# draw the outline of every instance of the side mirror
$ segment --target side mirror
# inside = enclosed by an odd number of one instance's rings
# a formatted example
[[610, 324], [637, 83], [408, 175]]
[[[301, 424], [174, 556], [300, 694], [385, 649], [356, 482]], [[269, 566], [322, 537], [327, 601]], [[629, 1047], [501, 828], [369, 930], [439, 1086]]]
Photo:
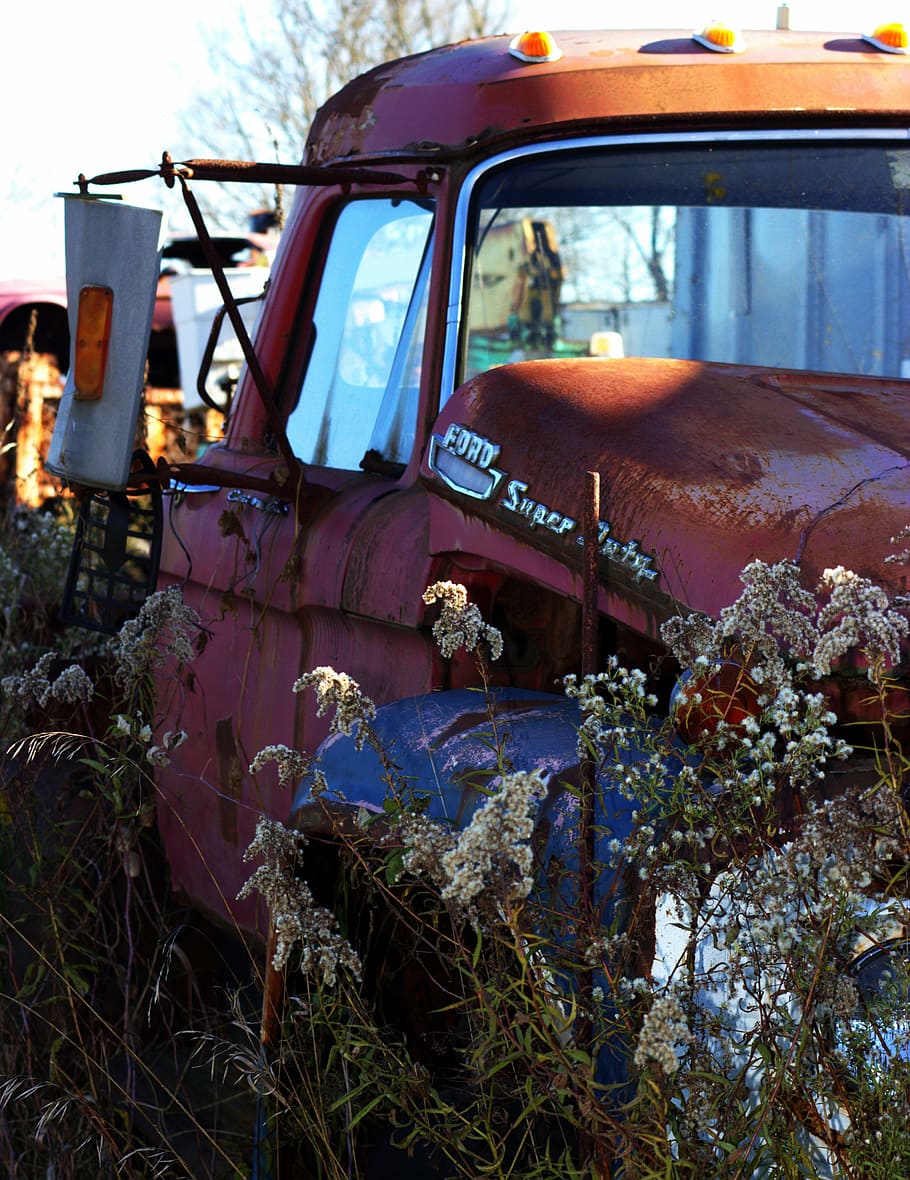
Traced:
[[65, 235], [68, 316], [71, 339], [70, 365], [47, 458], [46, 468], [68, 482], [118, 491], [126, 487], [132, 461], [134, 437], [144, 382], [163, 242], [164, 219], [162, 211], [122, 204], [118, 199], [66, 194]]
[[[226, 414], [230, 405], [230, 394], [225, 392], [225, 385], [233, 387], [244, 361], [243, 352], [232, 328], [224, 324], [225, 310], [215, 279], [210, 271], [198, 269], [168, 278], [177, 345], [181, 384], [184, 394], [184, 409], [198, 409], [202, 404]], [[269, 275], [267, 267], [225, 268], [224, 273], [239, 308], [248, 332], [252, 336], [260, 309], [263, 290]]]

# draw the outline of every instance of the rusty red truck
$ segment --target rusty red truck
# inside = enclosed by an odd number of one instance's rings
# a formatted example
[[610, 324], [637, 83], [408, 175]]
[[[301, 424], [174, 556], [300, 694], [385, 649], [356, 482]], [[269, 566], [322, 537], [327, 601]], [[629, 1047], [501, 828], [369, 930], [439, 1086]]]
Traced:
[[[210, 632], [174, 721], [189, 735], [160, 777], [159, 822], [175, 887], [208, 913], [262, 931], [253, 901], [234, 901], [249, 871], [242, 858], [261, 813], [287, 820], [293, 802], [277, 782], [247, 771], [256, 751], [278, 741], [314, 751], [328, 731], [312, 700], [289, 691], [299, 675], [324, 664], [349, 672], [380, 707], [423, 698], [452, 722], [445, 705], [478, 681], [473, 659], [441, 660], [422, 591], [441, 579], [462, 584], [504, 636], [494, 682], [520, 700], [551, 701], [559, 677], [581, 671], [585, 473], [599, 473], [598, 654], [647, 670], [664, 713], [675, 681], [659, 628], [683, 610], [715, 617], [740, 594], [740, 573], [751, 560], [797, 562], [809, 586], [839, 562], [900, 594], [902, 567], [884, 562], [910, 518], [910, 276], [905, 199], [910, 200], [910, 67], [903, 30], [891, 25], [872, 35], [768, 31], [736, 36], [719, 24], [700, 33], [611, 31], [487, 37], [388, 63], [349, 83], [317, 113], [300, 167], [165, 160], [157, 172], [188, 195], [208, 179], [284, 180], [299, 185], [221, 439], [194, 466], [169, 467], [158, 586], [178, 584]], [[65, 394], [50, 465], [62, 478], [119, 495], [130, 478], [134, 412], [129, 379], [116, 391], [103, 383], [87, 399]], [[114, 290], [109, 366], [118, 346], [118, 284], [84, 255], [84, 235], [73, 244], [77, 289], [98, 285]], [[82, 216], [109, 216], [104, 190], [139, 173], [98, 176], [67, 200]], [[862, 695], [849, 677], [831, 686], [842, 718], [859, 715]], [[135, 352], [143, 356], [151, 303], [142, 295]], [[341, 783], [354, 808], [367, 788]], [[153, 260], [157, 228], [144, 233]]]

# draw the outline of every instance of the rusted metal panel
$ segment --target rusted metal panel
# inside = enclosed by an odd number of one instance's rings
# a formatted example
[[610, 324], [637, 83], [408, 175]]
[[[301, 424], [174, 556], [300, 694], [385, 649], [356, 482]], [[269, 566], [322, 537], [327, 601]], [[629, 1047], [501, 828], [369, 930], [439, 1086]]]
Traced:
[[[655, 603], [655, 621], [681, 603], [714, 614], [738, 597], [740, 571], [754, 557], [770, 561], [800, 557], [809, 582], [847, 553], [855, 571], [890, 585], [896, 576], [883, 560], [893, 549], [890, 540], [910, 517], [910, 457], [898, 383], [883, 379], [853, 380], [827, 388], [824, 377], [691, 362], [647, 359], [607, 360], [531, 361], [498, 369], [472, 380], [451, 398], [437, 424], [422, 476], [438, 494], [457, 501], [462, 510], [581, 570], [584, 472], [597, 470], [604, 477], [602, 575], [609, 571], [612, 592], [635, 603]], [[483, 465], [490, 452], [464, 444], [463, 430], [497, 448], [495, 464]]]
[[509, 37], [496, 37], [454, 45], [378, 67], [348, 85], [324, 106], [312, 125], [305, 156], [309, 164], [359, 157], [422, 153], [429, 156], [468, 152], [501, 139], [540, 140], [599, 122], [605, 129], [610, 121], [707, 125], [761, 116], [766, 122], [798, 112], [799, 123], [844, 118], [849, 111], [893, 116], [905, 109], [910, 66], [905, 59], [877, 52], [856, 34], [749, 32], [743, 54], [714, 54], [693, 42], [690, 31], [556, 32], [564, 56], [558, 62], [524, 65], [508, 55]]
[[[250, 843], [257, 815], [286, 816], [290, 800], [269, 769], [254, 777], [247, 770], [257, 750], [280, 742], [313, 751], [327, 732], [328, 719], [317, 717], [313, 695], [292, 693], [295, 678], [315, 666], [330, 665], [356, 676], [366, 693], [379, 703], [433, 687], [435, 651], [429, 633], [380, 620], [393, 611], [393, 590], [384, 578], [390, 564], [380, 543], [359, 575], [365, 595], [360, 607], [376, 618], [355, 617], [338, 610], [351, 549], [374, 501], [388, 488], [378, 479], [355, 481], [346, 472], [334, 490], [333, 511], [307, 500], [299, 514], [276, 515], [244, 499], [245, 492], [190, 490], [172, 512], [177, 537], [169, 537], [163, 566], [172, 576], [192, 575], [184, 596], [210, 624], [212, 635], [193, 667], [193, 691], [183, 697], [175, 719], [190, 737], [161, 777], [161, 827], [177, 887], [213, 915], [238, 921], [243, 928], [264, 933], [261, 913], [250, 903], [233, 901], [247, 871], [239, 853]], [[400, 570], [413, 585], [402, 596], [411, 615], [419, 609], [422, 569], [412, 562]], [[416, 526], [415, 537], [426, 545], [426, 530]], [[413, 549], [414, 537], [401, 537]], [[419, 489], [412, 498], [427, 500]], [[192, 556], [191, 570], [183, 546]]]
[[[385, 753], [416, 794], [427, 793], [427, 814], [462, 828], [483, 801], [499, 754], [489, 735], [491, 713], [514, 764], [538, 768], [543, 779], [552, 781], [553, 798], [563, 795], [559, 779], [577, 780], [577, 728], [581, 720], [577, 703], [564, 697], [515, 689], [493, 689], [487, 702], [476, 691], [462, 690], [403, 698], [379, 710], [371, 725]], [[320, 746], [320, 764], [330, 784], [343, 791], [347, 806], [380, 813], [386, 790], [384, 762], [369, 742], [359, 751], [349, 737], [337, 733]], [[296, 790], [290, 813], [303, 827], [320, 831], [323, 812], [312, 801], [308, 779]], [[558, 827], [562, 841], [577, 824], [577, 798], [574, 794]], [[630, 813], [632, 806], [627, 800], [623, 812]]]
[[[241, 854], [251, 841], [259, 814], [286, 815], [290, 797], [270, 772], [252, 779], [248, 767], [259, 748], [275, 741], [294, 742], [297, 700], [290, 689], [299, 666], [300, 634], [293, 617], [282, 611], [263, 609], [239, 596], [232, 604], [221, 604], [222, 617], [216, 636], [194, 660], [191, 689], [187, 692], [172, 678], [162, 677], [159, 683], [160, 704], [173, 728], [186, 730], [188, 736], [176, 759], [158, 774], [157, 819], [170, 861], [173, 887], [222, 920], [236, 919], [244, 929], [265, 931], [265, 914], [260, 902], [234, 900], [248, 873]], [[219, 619], [218, 595], [207, 596], [203, 587], [191, 582], [185, 587], [184, 596], [210, 626]]]
[[419, 624], [423, 611], [421, 595], [430, 580], [429, 529], [429, 498], [425, 489], [419, 487], [385, 496], [373, 503], [364, 513], [351, 540], [350, 557], [346, 570], [341, 603], [342, 609], [399, 625], [415, 627]]
[[[384, 704], [417, 692], [430, 691], [434, 684], [435, 646], [429, 633], [385, 625], [369, 619], [353, 617], [338, 610], [308, 609], [297, 618], [301, 645], [300, 674], [313, 668], [328, 665], [354, 676], [367, 696], [377, 704]], [[299, 709], [296, 736], [301, 747], [312, 753], [328, 733], [329, 718], [317, 716], [315, 694], [305, 693], [298, 700]]]

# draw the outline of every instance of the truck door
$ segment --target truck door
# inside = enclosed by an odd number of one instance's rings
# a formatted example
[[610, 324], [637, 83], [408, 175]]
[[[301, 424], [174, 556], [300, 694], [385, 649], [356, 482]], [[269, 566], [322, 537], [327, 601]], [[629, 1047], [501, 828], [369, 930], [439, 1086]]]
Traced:
[[[182, 706], [182, 725], [190, 737], [161, 781], [166, 803], [159, 820], [176, 881], [196, 902], [223, 914], [225, 907], [249, 927], [256, 918], [232, 901], [247, 872], [239, 853], [249, 844], [259, 813], [285, 818], [291, 799], [270, 771], [251, 777], [248, 766], [261, 747], [282, 743], [313, 751], [326, 730], [309, 697], [292, 694], [292, 683], [304, 672], [327, 663], [354, 676], [378, 702], [429, 689], [433, 662], [431, 646], [416, 630], [428, 550], [426, 492], [400, 484], [415, 443], [430, 267], [433, 209], [426, 200], [380, 197], [352, 199], [340, 207], [326, 245], [309, 270], [320, 274], [314, 300], [310, 272], [302, 283], [302, 305], [290, 337], [289, 356], [304, 355], [278, 392], [279, 405], [288, 406], [287, 437], [304, 468], [308, 489], [297, 506], [239, 489], [189, 493], [172, 514], [173, 533], [163, 559], [168, 579], [184, 581], [184, 596], [199, 612], [212, 636], [194, 668], [194, 683]], [[220, 453], [248, 455], [257, 448], [248, 401], [257, 395], [250, 382], [241, 385], [236, 414]], [[277, 461], [263, 442], [256, 467], [260, 475]], [[292, 256], [273, 279], [277, 289], [293, 269]], [[268, 340], [268, 301], [257, 341]], [[218, 863], [219, 891], [208, 866]], [[221, 462], [216, 447], [206, 461]], [[262, 361], [274, 371], [274, 357]]]

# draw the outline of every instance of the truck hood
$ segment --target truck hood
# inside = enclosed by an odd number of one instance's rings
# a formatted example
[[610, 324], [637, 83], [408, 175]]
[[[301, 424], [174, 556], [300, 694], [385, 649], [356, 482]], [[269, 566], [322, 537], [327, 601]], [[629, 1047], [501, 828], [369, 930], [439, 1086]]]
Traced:
[[601, 473], [601, 574], [611, 593], [646, 605], [653, 622], [686, 606], [714, 615], [740, 595], [740, 572], [751, 559], [798, 561], [811, 588], [825, 568], [842, 564], [898, 593], [906, 588], [905, 567], [884, 560], [902, 546], [891, 541], [910, 521], [910, 388], [902, 381], [656, 359], [597, 359], [526, 361], [485, 372], [456, 391], [437, 421], [421, 473], [433, 491], [500, 532], [504, 531], [578, 569], [581, 555], [585, 472]]

